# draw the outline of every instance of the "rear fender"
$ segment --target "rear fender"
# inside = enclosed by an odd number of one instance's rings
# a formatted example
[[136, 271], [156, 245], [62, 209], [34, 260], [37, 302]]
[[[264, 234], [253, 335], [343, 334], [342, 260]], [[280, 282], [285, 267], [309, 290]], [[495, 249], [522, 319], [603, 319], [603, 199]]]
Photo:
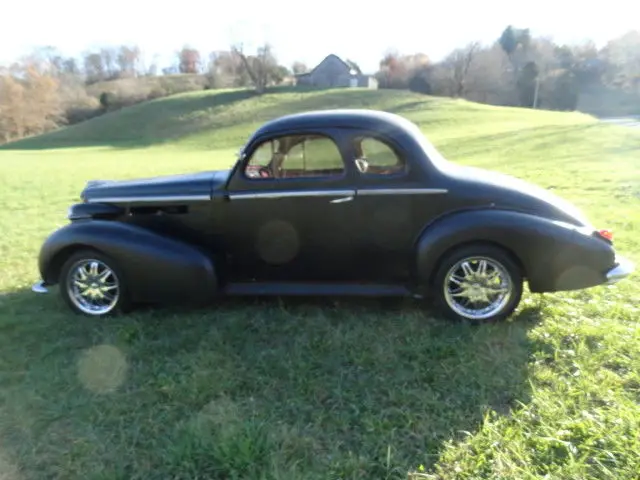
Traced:
[[75, 251], [85, 248], [95, 249], [113, 258], [118, 264], [123, 273], [133, 300], [141, 302], [187, 301], [202, 302], [214, 295], [218, 287], [218, 282], [212, 258], [198, 248], [175, 239], [159, 235], [151, 231], [132, 224], [100, 220], [75, 221], [59, 229], [48, 237], [41, 248], [39, 259], [39, 269], [45, 284], [57, 284], [62, 263]]
[[430, 284], [443, 256], [454, 249], [467, 244], [481, 242], [496, 245], [508, 252], [521, 267], [523, 276], [527, 278], [530, 290], [537, 293], [586, 288], [606, 282], [605, 272], [615, 264], [615, 253], [611, 245], [584, 232], [571, 225], [528, 214], [508, 210], [487, 209], [460, 212], [449, 214], [436, 220], [423, 231], [416, 242], [416, 279], [421, 285]]

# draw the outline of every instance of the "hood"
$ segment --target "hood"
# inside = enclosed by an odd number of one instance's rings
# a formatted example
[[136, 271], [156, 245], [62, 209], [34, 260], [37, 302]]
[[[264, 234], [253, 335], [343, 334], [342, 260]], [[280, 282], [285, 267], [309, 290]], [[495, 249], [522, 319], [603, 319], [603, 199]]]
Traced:
[[483, 200], [498, 207], [512, 209], [533, 214], [583, 227], [591, 227], [590, 222], [580, 209], [564, 199], [541, 187], [509, 175], [474, 167], [457, 167], [449, 170], [448, 174], [456, 179], [465, 193], [470, 191], [478, 200]]
[[97, 202], [104, 201], [110, 203], [127, 203], [131, 201], [151, 199], [178, 198], [187, 200], [191, 197], [198, 198], [210, 197], [214, 191], [223, 188], [229, 175], [229, 170], [221, 170], [188, 174], [164, 176], [131, 180], [116, 181], [112, 180], [97, 180], [89, 181], [82, 192], [81, 197], [84, 201]]

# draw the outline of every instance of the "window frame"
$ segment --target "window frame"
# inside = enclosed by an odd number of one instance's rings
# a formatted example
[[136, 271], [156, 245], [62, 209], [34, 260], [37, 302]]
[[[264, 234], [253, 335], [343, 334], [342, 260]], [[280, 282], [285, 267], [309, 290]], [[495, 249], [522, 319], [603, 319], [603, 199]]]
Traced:
[[[343, 140], [327, 131], [309, 130], [304, 131], [286, 131], [274, 133], [265, 136], [254, 140], [242, 163], [239, 174], [242, 181], [252, 184], [261, 185], [269, 184], [274, 185], [290, 183], [289, 184], [311, 182], [344, 181], [350, 177], [350, 163], [345, 156]], [[343, 167], [342, 172], [338, 175], [327, 175], [301, 176], [285, 178], [270, 177], [266, 178], [256, 177], [253, 178], [246, 175], [246, 170], [250, 163], [253, 156], [258, 149], [268, 142], [272, 142], [284, 137], [293, 137], [298, 136], [308, 137], [312, 136], [321, 137], [332, 142], [339, 154]]]
[[[349, 137], [350, 161], [354, 166], [359, 178], [364, 179], [398, 179], [409, 175], [410, 171], [410, 164], [404, 151], [393, 139], [374, 132], [363, 130], [359, 130]], [[375, 140], [381, 143], [391, 150], [402, 164], [402, 168], [393, 173], [373, 173], [361, 172], [355, 165], [356, 154], [355, 143], [357, 140], [361, 141], [368, 138]]]

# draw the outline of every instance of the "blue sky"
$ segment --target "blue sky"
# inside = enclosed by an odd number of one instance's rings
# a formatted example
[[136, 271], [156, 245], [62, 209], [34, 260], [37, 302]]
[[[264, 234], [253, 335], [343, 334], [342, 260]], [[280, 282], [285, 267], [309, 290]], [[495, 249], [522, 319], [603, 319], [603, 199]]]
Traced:
[[530, 28], [533, 34], [551, 36], [559, 42], [575, 42], [590, 38], [600, 44], [633, 28], [640, 28], [640, 2], [636, 0], [613, 0], [588, 2], [575, 0], [534, 0], [522, 2], [500, 0], [427, 2], [418, 0], [387, 0], [378, 4], [356, 0], [323, 0], [318, 2], [281, 0], [243, 0], [222, 2], [187, 0], [171, 1], [162, 6], [162, 1], [118, 0], [98, 3], [81, 0], [5, 0], [3, 7], [3, 24], [0, 30], [0, 63], [6, 63], [38, 46], [55, 45], [66, 55], [77, 55], [86, 50], [106, 45], [137, 44], [143, 49], [148, 64], [157, 53], [163, 66], [172, 60], [172, 54], [185, 44], [190, 44], [205, 54], [213, 50], [227, 49], [232, 42], [243, 41], [248, 50], [266, 41], [272, 44], [281, 63], [288, 65], [299, 59], [312, 67], [329, 53], [356, 60], [365, 71], [374, 71], [386, 50], [394, 49], [404, 53], [424, 52], [436, 61], [454, 48], [473, 40], [492, 42], [508, 24]]

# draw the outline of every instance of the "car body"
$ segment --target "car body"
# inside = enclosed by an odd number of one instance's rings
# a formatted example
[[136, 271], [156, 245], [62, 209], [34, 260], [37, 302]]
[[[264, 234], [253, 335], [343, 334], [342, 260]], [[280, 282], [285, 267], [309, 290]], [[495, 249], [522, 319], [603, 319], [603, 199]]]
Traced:
[[519, 303], [524, 280], [534, 293], [581, 289], [616, 282], [633, 272], [633, 264], [616, 255], [609, 233], [595, 229], [578, 209], [545, 189], [499, 173], [458, 165], [444, 159], [413, 122], [395, 114], [371, 110], [328, 110], [289, 115], [267, 122], [251, 135], [231, 169], [125, 181], [89, 181], [81, 194], [82, 201], [69, 209], [70, 223], [48, 236], [39, 255], [40, 280], [33, 291], [46, 292], [50, 285], [60, 284], [62, 296], [75, 311], [100, 317], [137, 303], [176, 302], [208, 302], [220, 295], [386, 295], [432, 296], [449, 316], [475, 321], [500, 319], [509, 316]]

